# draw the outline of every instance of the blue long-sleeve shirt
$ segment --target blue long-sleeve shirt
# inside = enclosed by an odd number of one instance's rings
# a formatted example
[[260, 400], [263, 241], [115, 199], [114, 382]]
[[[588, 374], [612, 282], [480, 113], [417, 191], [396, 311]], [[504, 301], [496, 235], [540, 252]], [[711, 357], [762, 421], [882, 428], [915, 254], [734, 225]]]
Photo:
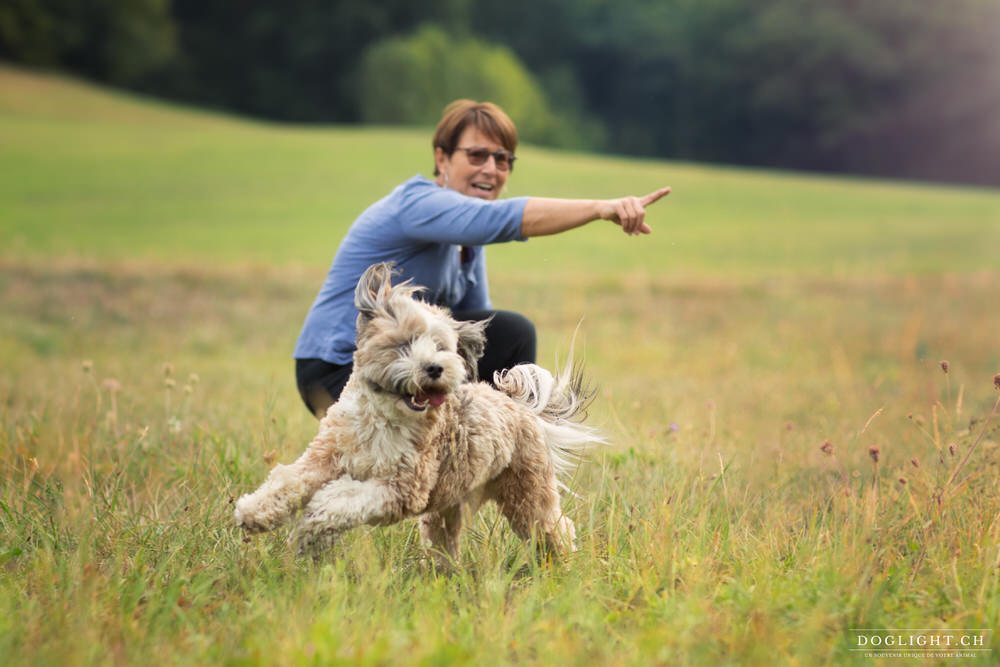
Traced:
[[[467, 196], [440, 186], [419, 174], [406, 181], [361, 214], [348, 231], [337, 251], [326, 279], [307, 316], [295, 347], [294, 357], [298, 359], [317, 358], [339, 365], [350, 363], [355, 348], [357, 311], [353, 303], [356, 284], [363, 272], [374, 263], [392, 261], [401, 272], [400, 280], [410, 279], [427, 290], [424, 295], [428, 301], [457, 310], [491, 309], [483, 245], [524, 239], [521, 233], [521, 222], [528, 197], [490, 201]], [[461, 246], [468, 248], [467, 262], [461, 262]]]

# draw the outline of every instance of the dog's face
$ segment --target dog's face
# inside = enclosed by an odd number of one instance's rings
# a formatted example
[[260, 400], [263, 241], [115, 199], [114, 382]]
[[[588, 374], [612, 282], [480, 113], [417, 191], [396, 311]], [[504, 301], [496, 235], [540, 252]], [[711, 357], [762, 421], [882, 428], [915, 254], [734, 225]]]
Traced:
[[357, 350], [354, 357], [354, 369], [369, 390], [384, 395], [387, 399], [411, 412], [422, 412], [439, 407], [460, 384], [476, 377], [476, 362], [483, 352], [485, 322], [456, 322], [445, 310], [414, 299], [413, 294], [419, 290], [407, 284], [391, 287], [392, 266], [378, 263], [369, 268], [359, 281], [355, 295], [355, 304], [359, 312], [357, 323]]

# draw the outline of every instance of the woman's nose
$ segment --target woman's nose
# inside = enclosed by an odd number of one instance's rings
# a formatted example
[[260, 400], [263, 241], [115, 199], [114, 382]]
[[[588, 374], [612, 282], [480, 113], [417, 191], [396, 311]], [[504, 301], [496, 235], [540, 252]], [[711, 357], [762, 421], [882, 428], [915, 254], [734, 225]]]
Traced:
[[494, 155], [490, 154], [482, 165], [481, 170], [489, 172], [493, 172], [498, 170], [496, 163], [496, 159]]

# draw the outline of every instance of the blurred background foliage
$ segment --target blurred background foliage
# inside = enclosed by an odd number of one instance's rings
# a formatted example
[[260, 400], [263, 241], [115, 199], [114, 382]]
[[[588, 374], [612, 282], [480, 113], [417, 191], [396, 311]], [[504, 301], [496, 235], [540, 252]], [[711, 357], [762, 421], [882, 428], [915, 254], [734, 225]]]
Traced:
[[444, 104], [458, 96], [492, 100], [507, 108], [528, 141], [557, 147], [692, 160], [999, 185], [1000, 177], [1000, 0], [614, 0], [510, 0], [490, 3], [467, 0], [283, 0], [90, 0], [6, 0], [0, 7], [0, 58], [32, 66], [56, 69], [165, 98], [280, 121], [322, 123], [434, 124]]

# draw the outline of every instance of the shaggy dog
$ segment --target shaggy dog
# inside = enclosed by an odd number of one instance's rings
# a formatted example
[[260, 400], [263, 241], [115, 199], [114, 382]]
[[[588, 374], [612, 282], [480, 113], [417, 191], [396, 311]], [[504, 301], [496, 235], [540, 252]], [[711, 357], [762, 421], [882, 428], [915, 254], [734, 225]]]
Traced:
[[237, 500], [234, 518], [240, 527], [251, 533], [274, 530], [303, 509], [289, 540], [301, 553], [317, 554], [330, 547], [341, 533], [362, 524], [388, 525], [409, 517], [419, 517], [423, 542], [444, 563], [457, 560], [458, 539], [462, 526], [487, 499], [495, 501], [519, 538], [539, 537], [545, 547], [556, 553], [574, 549], [574, 525], [561, 511], [557, 475], [567, 472], [584, 445], [601, 440], [595, 431], [581, 423], [589, 396], [583, 391], [579, 369], [556, 378], [535, 364], [522, 364], [495, 376], [497, 389], [475, 380], [477, 359], [483, 354], [485, 322], [458, 322], [445, 310], [413, 298], [420, 290], [407, 283], [391, 287], [392, 266], [378, 263], [367, 270], [356, 287], [357, 343], [352, 374], [340, 398], [321, 421], [318, 433], [300, 459], [289, 465], [276, 465], [260, 489]]

